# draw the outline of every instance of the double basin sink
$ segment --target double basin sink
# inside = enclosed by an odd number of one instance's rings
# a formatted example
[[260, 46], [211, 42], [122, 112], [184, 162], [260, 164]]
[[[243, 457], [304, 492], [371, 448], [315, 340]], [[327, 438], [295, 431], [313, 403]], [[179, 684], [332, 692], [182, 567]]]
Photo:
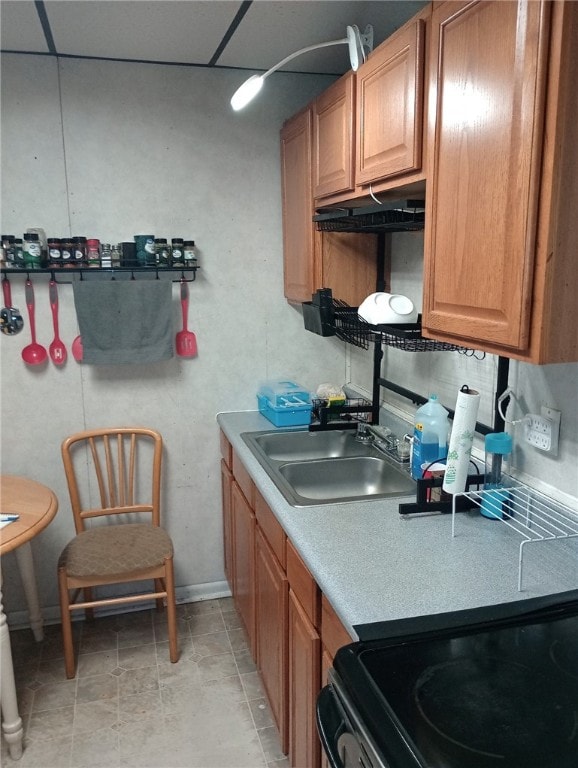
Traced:
[[398, 464], [371, 444], [358, 441], [354, 430], [338, 430], [311, 432], [306, 430], [294, 431], [274, 431], [242, 433], [242, 438], [289, 504], [296, 507], [387, 498], [415, 494], [415, 484], [405, 466]]

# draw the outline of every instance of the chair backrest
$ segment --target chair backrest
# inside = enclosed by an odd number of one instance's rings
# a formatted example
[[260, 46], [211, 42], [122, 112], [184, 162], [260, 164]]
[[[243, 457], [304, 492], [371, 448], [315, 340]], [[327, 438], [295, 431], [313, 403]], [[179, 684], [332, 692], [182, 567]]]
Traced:
[[77, 534], [86, 529], [86, 519], [112, 515], [135, 515], [139, 521], [144, 512], [147, 521], [150, 513], [152, 525], [160, 525], [160, 491], [162, 452], [162, 436], [154, 430], [146, 428], [109, 428], [84, 431], [73, 435], [63, 441], [61, 451]]

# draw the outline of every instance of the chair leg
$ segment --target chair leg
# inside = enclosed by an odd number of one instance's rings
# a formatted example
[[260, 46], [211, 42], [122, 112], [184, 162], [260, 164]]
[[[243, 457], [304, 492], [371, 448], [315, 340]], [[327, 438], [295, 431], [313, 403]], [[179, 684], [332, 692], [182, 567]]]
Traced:
[[[155, 590], [156, 592], [164, 591], [164, 585], [162, 579], [154, 579]], [[164, 602], [162, 598], [156, 599], [156, 605], [157, 611], [162, 612], [164, 609]]]
[[174, 573], [173, 560], [172, 557], [165, 560], [165, 587], [167, 595], [167, 618], [169, 642], [169, 649], [170, 661], [174, 663], [178, 661], [179, 656], [176, 614], [175, 592]]
[[75, 677], [75, 665], [71, 618], [69, 606], [69, 597], [66, 572], [64, 569], [59, 569], [58, 574], [60, 603], [62, 631], [66, 678], [70, 679]]
[[[93, 598], [93, 592], [91, 587], [85, 587], [83, 590], [84, 598], [85, 602], [92, 602]], [[94, 621], [94, 610], [91, 608], [85, 608], [85, 617], [87, 621]]]

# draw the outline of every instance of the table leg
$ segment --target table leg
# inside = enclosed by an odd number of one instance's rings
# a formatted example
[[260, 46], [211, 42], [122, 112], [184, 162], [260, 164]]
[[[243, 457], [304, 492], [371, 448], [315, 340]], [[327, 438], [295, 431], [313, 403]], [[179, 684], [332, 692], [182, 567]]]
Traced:
[[43, 639], [43, 621], [39, 603], [32, 553], [30, 542], [27, 542], [16, 549], [15, 554], [23, 585], [28, 606], [30, 625], [36, 641], [40, 643]]
[[8, 745], [10, 755], [13, 760], [18, 760], [22, 757], [23, 723], [18, 711], [16, 692], [9, 632], [6, 617], [3, 609], [1, 588], [2, 584], [2, 577], [0, 571], [0, 704], [2, 716], [2, 731]]

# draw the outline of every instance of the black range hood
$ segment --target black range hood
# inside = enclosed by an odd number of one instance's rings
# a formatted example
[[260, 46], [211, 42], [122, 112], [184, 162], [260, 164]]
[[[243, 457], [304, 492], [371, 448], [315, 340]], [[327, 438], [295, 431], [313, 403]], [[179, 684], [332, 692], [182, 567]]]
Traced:
[[425, 202], [421, 200], [406, 200], [404, 201], [390, 201], [370, 206], [360, 207], [319, 208], [313, 219], [318, 231], [373, 233], [414, 231], [423, 229], [425, 220]]

